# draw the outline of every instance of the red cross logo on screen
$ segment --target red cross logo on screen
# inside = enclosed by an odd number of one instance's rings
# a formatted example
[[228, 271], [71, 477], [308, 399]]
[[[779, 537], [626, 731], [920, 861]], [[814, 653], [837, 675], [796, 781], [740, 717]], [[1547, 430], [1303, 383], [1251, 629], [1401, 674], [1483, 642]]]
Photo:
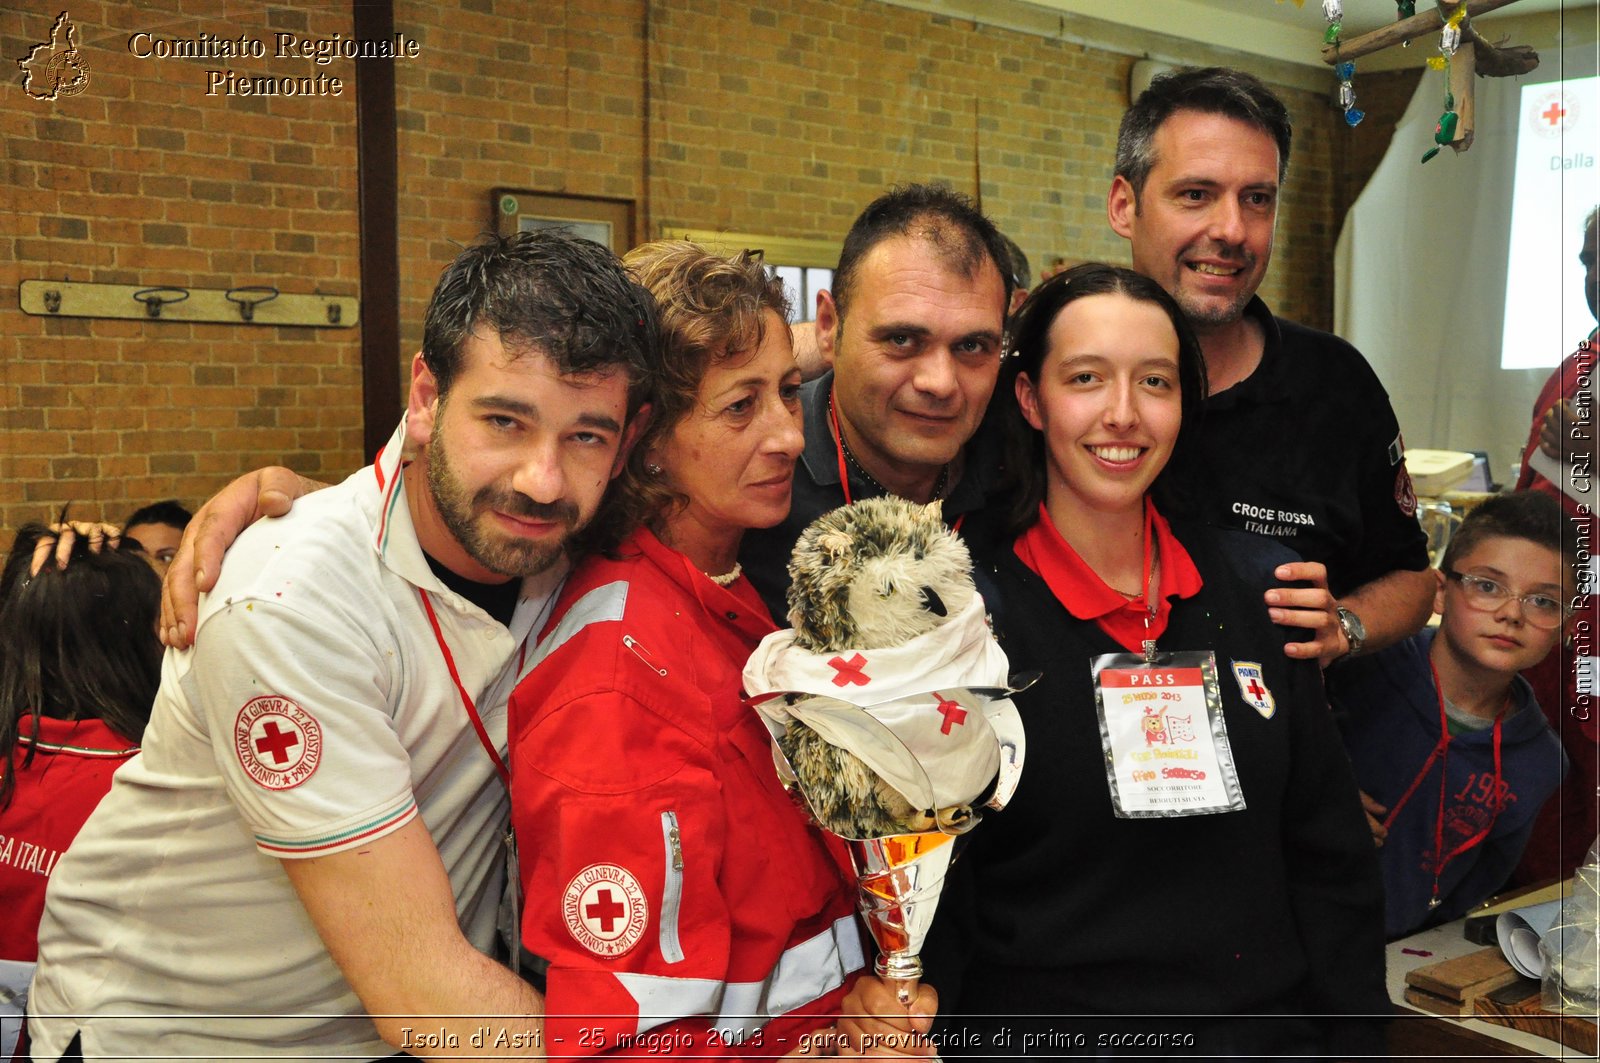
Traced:
[[1584, 94], [1570, 93], [1552, 84], [1535, 94], [1524, 103], [1524, 130], [1547, 140], [1553, 140], [1577, 128], [1589, 118], [1584, 111], [1585, 106], [1593, 106]]

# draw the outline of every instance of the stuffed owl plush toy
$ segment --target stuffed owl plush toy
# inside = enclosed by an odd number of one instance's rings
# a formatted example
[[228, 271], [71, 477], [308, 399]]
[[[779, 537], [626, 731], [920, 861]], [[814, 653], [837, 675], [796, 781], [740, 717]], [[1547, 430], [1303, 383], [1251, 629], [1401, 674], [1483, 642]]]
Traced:
[[938, 502], [926, 506], [883, 496], [836, 509], [815, 520], [803, 533], [790, 560], [789, 629], [769, 635], [752, 656], [743, 675], [747, 694], [774, 737], [779, 774], [800, 790], [821, 826], [845, 838], [862, 839], [933, 830], [961, 834], [978, 820], [973, 806], [987, 795], [990, 807], [1003, 807], [1020, 775], [1023, 746], [1021, 723], [1011, 702], [1006, 659], [989, 630], [965, 544], [943, 524]]

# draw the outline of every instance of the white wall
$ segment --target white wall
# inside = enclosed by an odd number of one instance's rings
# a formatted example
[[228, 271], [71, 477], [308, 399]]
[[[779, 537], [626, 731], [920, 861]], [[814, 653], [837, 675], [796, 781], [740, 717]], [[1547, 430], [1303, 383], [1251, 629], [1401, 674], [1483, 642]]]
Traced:
[[[1397, 130], [1389, 151], [1348, 216], [1337, 246], [1335, 329], [1364, 352], [1391, 395], [1408, 447], [1488, 451], [1494, 476], [1508, 484], [1529, 430], [1533, 402], [1550, 369], [1508, 371], [1499, 368], [1516, 126], [1521, 85], [1556, 74], [1575, 79], [1596, 73], [1595, 17], [1565, 21], [1565, 48], [1541, 48], [1541, 70], [1519, 79], [1477, 79], [1477, 139], [1468, 153], [1457, 156], [1447, 149], [1426, 165], [1420, 164], [1443, 106], [1443, 74], [1428, 72]], [[1600, 169], [1572, 175], [1562, 195], [1600, 202]], [[1554, 351], [1547, 356], [1552, 365], [1568, 352]], [[1600, 114], [1600, 98], [1589, 104]], [[1582, 299], [1580, 282], [1572, 297]]]

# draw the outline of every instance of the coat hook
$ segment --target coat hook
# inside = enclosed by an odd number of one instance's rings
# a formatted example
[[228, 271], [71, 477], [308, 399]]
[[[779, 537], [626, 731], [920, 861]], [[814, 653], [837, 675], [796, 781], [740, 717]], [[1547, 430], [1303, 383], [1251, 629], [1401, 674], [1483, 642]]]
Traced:
[[134, 292], [131, 298], [144, 304], [148, 316], [153, 319], [160, 318], [163, 305], [181, 302], [191, 297], [189, 291], [180, 287], [163, 286], [144, 289]]
[[239, 305], [241, 319], [246, 322], [253, 321], [253, 312], [256, 305], [276, 299], [281, 292], [274, 286], [263, 285], [259, 286], [241, 286], [228, 289], [224, 294], [226, 299]]

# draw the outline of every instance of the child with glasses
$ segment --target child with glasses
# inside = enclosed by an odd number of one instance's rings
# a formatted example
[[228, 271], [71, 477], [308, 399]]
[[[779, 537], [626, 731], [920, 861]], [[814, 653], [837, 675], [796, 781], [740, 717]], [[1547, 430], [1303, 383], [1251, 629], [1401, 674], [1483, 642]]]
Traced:
[[1347, 660], [1327, 672], [1328, 688], [1380, 848], [1386, 895], [1386, 931], [1391, 939], [1460, 917], [1500, 889], [1520, 858], [1538, 813], [1567, 772], [1567, 758], [1520, 671], [1544, 659], [1560, 638], [1572, 589], [1572, 559], [1561, 547], [1561, 506], [1545, 495], [1526, 491], [1497, 496], [1481, 503], [1460, 525], [1441, 563], [1434, 608], [1440, 625], [1367, 657]]

